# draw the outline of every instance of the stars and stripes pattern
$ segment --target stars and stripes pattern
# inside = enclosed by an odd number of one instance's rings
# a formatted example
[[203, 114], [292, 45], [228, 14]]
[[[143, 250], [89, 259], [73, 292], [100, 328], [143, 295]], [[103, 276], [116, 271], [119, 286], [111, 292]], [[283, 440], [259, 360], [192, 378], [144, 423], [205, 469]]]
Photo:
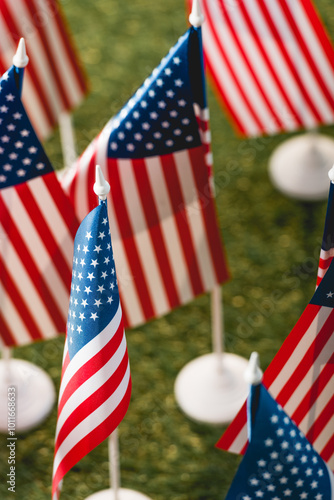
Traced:
[[[254, 416], [250, 425], [251, 432], [249, 446], [235, 476], [225, 500], [255, 500], [259, 499], [268, 500], [281, 500], [285, 499], [306, 500], [311, 498], [315, 500], [332, 500], [334, 496], [334, 476], [323, 460], [313, 448], [303, 434], [271, 396], [262, 384], [258, 386], [252, 386], [249, 401]], [[252, 418], [249, 414], [248, 419]]]
[[23, 70], [12, 67], [0, 78], [0, 322], [1, 342], [8, 346], [25, 344], [38, 339], [46, 339], [65, 331], [71, 276], [71, 268], [74, 236], [78, 225], [71, 203], [62, 190], [50, 163], [30, 123], [20, 99], [20, 90], [18, 85], [22, 80]]
[[334, 254], [334, 213], [333, 200], [334, 186], [333, 182], [330, 182], [330, 185], [325, 223], [320, 255], [317, 278], [317, 286], [319, 285], [329, 266], [333, 258]]
[[25, 81], [22, 98], [28, 114], [35, 130], [40, 139], [47, 137], [59, 120], [59, 116], [62, 112], [71, 110], [81, 102], [88, 90], [88, 83], [58, 1], [54, 0], [18, 0], [14, 3], [10, 0], [0, 0], [0, 74], [4, 72], [11, 64], [20, 37], [26, 38], [30, 62], [26, 70]]
[[200, 30], [192, 28], [187, 31], [119, 113], [111, 120], [74, 165], [62, 179], [63, 188], [72, 200], [77, 215], [80, 220], [89, 212], [94, 202], [91, 191], [96, 163], [100, 166], [111, 187], [108, 206], [125, 323], [126, 327], [138, 325], [166, 313], [172, 309], [191, 300], [197, 295], [210, 290], [217, 284], [228, 280], [228, 270], [218, 228], [210, 180], [212, 161], [200, 42]]
[[52, 494], [54, 500], [59, 498], [63, 477], [77, 462], [110, 435], [120, 423], [128, 408], [131, 391], [131, 383], [129, 363], [111, 241], [106, 201], [102, 201], [82, 222], [75, 237], [71, 293], [63, 360], [62, 376], [59, 396], [58, 415], [56, 434]]
[[[292, 419], [330, 468], [334, 470], [334, 418], [333, 414], [334, 400], [333, 390], [334, 374], [334, 264], [333, 261], [310, 302], [264, 374], [263, 383], [288, 415]], [[245, 404], [216, 445], [219, 447], [235, 453], [245, 453], [247, 444], [246, 411]]]
[[203, 45], [207, 68], [222, 104], [238, 133], [247, 136], [256, 136], [264, 134], [276, 134], [282, 131], [290, 131], [302, 128], [310, 129], [322, 124], [332, 124], [334, 120], [334, 52], [332, 44], [313, 5], [311, 0], [244, 0], [233, 3], [228, 0], [202, 0], [202, 9], [205, 19], [203, 26]]

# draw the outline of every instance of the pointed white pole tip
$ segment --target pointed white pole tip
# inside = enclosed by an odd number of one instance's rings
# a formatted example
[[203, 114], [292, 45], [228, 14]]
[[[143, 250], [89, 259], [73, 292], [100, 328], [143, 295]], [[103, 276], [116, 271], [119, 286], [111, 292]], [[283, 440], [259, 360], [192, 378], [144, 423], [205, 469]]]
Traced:
[[202, 25], [204, 21], [204, 17], [201, 11], [200, 4], [199, 0], [193, 0], [192, 9], [191, 13], [189, 16], [189, 21], [191, 25], [197, 28], [201, 26], [203, 26]]
[[29, 59], [26, 53], [26, 49], [25, 42], [24, 38], [21, 38], [19, 42], [17, 50], [13, 58], [13, 65], [17, 67], [18, 68], [22, 68], [26, 67], [29, 61]]
[[110, 190], [110, 186], [108, 182], [106, 181], [104, 177], [100, 166], [96, 164], [96, 180], [94, 184], [93, 189], [95, 193], [101, 200], [105, 200]]
[[252, 385], [257, 385], [261, 383], [263, 377], [263, 373], [259, 366], [259, 356], [257, 352], [252, 352], [251, 356], [250, 357], [249, 363], [244, 375], [246, 382]]
[[328, 176], [331, 182], [334, 182], [334, 165], [328, 173]]

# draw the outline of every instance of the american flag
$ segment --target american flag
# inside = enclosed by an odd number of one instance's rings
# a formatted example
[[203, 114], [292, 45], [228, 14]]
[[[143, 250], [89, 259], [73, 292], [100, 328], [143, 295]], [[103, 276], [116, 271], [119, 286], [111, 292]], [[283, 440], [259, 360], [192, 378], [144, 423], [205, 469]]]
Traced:
[[111, 186], [111, 195], [109, 199], [109, 212], [112, 228], [115, 257], [117, 264], [125, 325], [134, 326], [164, 314], [172, 309], [193, 299], [196, 295], [212, 289], [215, 284], [225, 282], [229, 275], [219, 233], [210, 181], [210, 170], [212, 159], [210, 148], [210, 135], [201, 60], [200, 30], [192, 28], [185, 33], [116, 117], [112, 118], [63, 179], [63, 186], [73, 203], [78, 218], [82, 219], [91, 208], [94, 202], [91, 191], [94, 175], [95, 164], [99, 164]]
[[333, 202], [334, 184], [331, 180], [330, 185], [325, 223], [320, 255], [317, 278], [317, 286], [319, 285], [321, 280], [325, 274], [333, 258], [334, 254], [334, 211]]
[[299, 429], [291, 420], [281, 407], [271, 396], [262, 384], [251, 387], [251, 393], [249, 397], [250, 408], [254, 415], [253, 418], [249, 413], [250, 427], [250, 443], [235, 476], [225, 500], [254, 500], [260, 498], [264, 500], [279, 500], [289, 498], [296, 500], [332, 500], [334, 496], [334, 478], [333, 474]]
[[257, 136], [263, 134], [276, 134], [282, 131], [290, 131], [302, 128], [310, 129], [322, 124], [334, 124], [334, 52], [332, 44], [313, 5], [311, 0], [202, 0], [202, 9], [205, 19], [203, 26], [203, 44], [207, 67], [220, 100], [238, 133], [247, 136]]
[[[284, 342], [282, 346], [265, 372], [263, 382], [272, 395], [303, 433], [330, 468], [334, 470], [334, 418], [333, 414], [334, 402], [333, 386], [334, 377], [334, 263], [333, 261], [327, 272], [321, 281], [313, 297], [293, 329]], [[244, 453], [247, 445], [246, 411], [245, 404], [216, 445], [220, 448], [237, 453]]]
[[131, 391], [130, 371], [120, 302], [111, 242], [106, 201], [101, 201], [99, 205], [84, 219], [79, 228], [74, 243], [72, 282], [59, 399], [54, 462], [52, 495], [54, 500], [59, 498], [62, 480], [65, 474], [83, 457], [110, 435], [120, 423], [128, 408]]
[[30, 63], [26, 70], [25, 81], [22, 98], [34, 128], [40, 139], [47, 137], [57, 123], [62, 112], [71, 110], [81, 102], [88, 90], [87, 79], [80, 63], [79, 58], [60, 6], [58, 0], [0, 0], [0, 74], [10, 66], [19, 40], [22, 36], [26, 39], [29, 52]]
[[70, 287], [73, 243], [78, 223], [70, 202], [62, 190], [50, 163], [30, 123], [20, 99], [20, 85], [23, 70], [12, 67], [0, 78], [0, 320], [1, 342], [9, 346], [24, 344], [39, 339], [47, 339], [65, 330]]

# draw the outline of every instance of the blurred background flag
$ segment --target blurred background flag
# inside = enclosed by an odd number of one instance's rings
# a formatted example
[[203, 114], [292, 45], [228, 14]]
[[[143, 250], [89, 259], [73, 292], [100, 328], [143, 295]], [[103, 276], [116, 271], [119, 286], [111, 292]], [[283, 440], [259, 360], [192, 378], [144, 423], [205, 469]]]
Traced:
[[[221, 102], [237, 131], [244, 136], [255, 136], [295, 130], [301, 128], [312, 129], [319, 125], [334, 123], [334, 52], [333, 47], [319, 16], [310, 0], [245, 0], [237, 2], [226, 0], [202, 0], [202, 10], [206, 21], [203, 25], [203, 44], [207, 67]], [[189, 7], [193, 1], [188, 0]]]
[[[264, 374], [263, 383], [288, 415], [292, 419], [330, 468], [334, 470], [334, 422], [333, 415], [334, 397], [333, 393], [334, 371], [334, 262], [332, 262], [310, 302]], [[220, 448], [237, 453], [244, 453], [247, 445], [246, 410], [245, 404], [216, 445]]]
[[109, 436], [117, 427], [125, 415], [129, 404], [131, 392], [131, 379], [121, 307], [110, 235], [106, 200], [101, 202], [82, 222], [75, 237], [73, 264], [72, 285], [63, 360], [62, 375], [59, 398], [54, 463], [52, 495], [54, 500], [59, 498], [62, 478], [78, 461]]
[[325, 221], [325, 224], [322, 242], [318, 269], [317, 282], [317, 286], [319, 285], [321, 280], [325, 274], [333, 258], [334, 254], [334, 208], [333, 204], [334, 182], [334, 169], [333, 167], [329, 173], [330, 180], [331, 179], [329, 191], [327, 209]]
[[206, 105], [199, 33], [191, 27], [181, 38], [118, 114], [111, 120], [68, 172], [64, 174], [62, 185], [72, 201], [78, 218], [82, 219], [95, 204], [91, 191], [96, 163], [100, 165], [111, 186], [111, 194], [108, 205], [123, 308], [125, 325], [134, 326], [166, 313], [175, 307], [190, 301], [197, 295], [210, 290], [218, 283], [222, 283], [228, 279], [227, 264], [219, 233], [210, 180], [210, 167], [212, 162], [210, 150], [210, 133], [208, 129], [208, 113]]
[[259, 383], [251, 386], [248, 399], [247, 414], [249, 429], [249, 445], [242, 461], [239, 466], [225, 500], [248, 500], [259, 498], [270, 500], [287, 498], [298, 499], [330, 500], [334, 498], [334, 476], [323, 460], [313, 448], [303, 434], [287, 415], [282, 408], [271, 396], [263, 385]]
[[10, 65], [19, 40], [23, 36], [26, 40], [29, 51], [30, 63], [27, 69], [22, 99], [35, 130], [41, 140], [46, 137], [58, 123], [62, 113], [71, 110], [81, 102], [88, 90], [87, 80], [80, 61], [60, 6], [58, 0], [18, 0], [14, 3], [10, 0], [0, 0], [0, 73], [4, 72]]
[[1, 126], [0, 139], [0, 321], [1, 341], [8, 346], [25, 344], [38, 339], [46, 339], [65, 331], [71, 276], [71, 265], [74, 237], [78, 224], [70, 202], [61, 188], [50, 163], [30, 123], [20, 98], [23, 69], [12, 66], [0, 79], [0, 122]]

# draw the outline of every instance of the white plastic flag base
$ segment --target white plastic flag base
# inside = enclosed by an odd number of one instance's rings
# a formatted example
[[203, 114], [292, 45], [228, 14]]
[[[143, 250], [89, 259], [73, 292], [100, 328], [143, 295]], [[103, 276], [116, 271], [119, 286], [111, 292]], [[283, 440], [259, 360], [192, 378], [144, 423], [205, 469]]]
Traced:
[[[119, 488], [117, 492], [117, 500], [151, 500], [150, 498], [143, 494], [133, 490], [123, 488]], [[115, 494], [113, 489], [107, 489], [93, 494], [86, 498], [86, 500], [115, 500]]]
[[329, 187], [328, 172], [334, 164], [334, 140], [327, 136], [311, 132], [287, 140], [279, 146], [276, 149], [269, 160], [269, 174], [272, 182], [275, 187], [284, 194], [290, 197], [306, 201], [315, 201], [327, 199]]
[[[0, 413], [0, 432], [7, 434], [9, 430], [17, 432], [25, 432], [37, 426], [48, 416], [54, 405], [56, 396], [53, 382], [47, 373], [37, 366], [24, 360], [14, 359], [12, 358], [8, 360], [0, 360], [0, 408], [2, 409]], [[9, 425], [6, 409], [13, 410], [12, 402], [15, 402], [15, 417], [11, 414], [10, 423]], [[15, 390], [8, 388], [15, 388]]]
[[249, 387], [244, 378], [244, 373], [248, 364], [248, 360], [234, 354], [228, 353], [220, 354], [212, 353], [197, 358], [190, 362], [181, 370], [176, 379], [174, 389], [177, 402], [183, 412], [192, 419], [199, 422], [217, 425], [231, 422], [243, 404], [249, 392]]

